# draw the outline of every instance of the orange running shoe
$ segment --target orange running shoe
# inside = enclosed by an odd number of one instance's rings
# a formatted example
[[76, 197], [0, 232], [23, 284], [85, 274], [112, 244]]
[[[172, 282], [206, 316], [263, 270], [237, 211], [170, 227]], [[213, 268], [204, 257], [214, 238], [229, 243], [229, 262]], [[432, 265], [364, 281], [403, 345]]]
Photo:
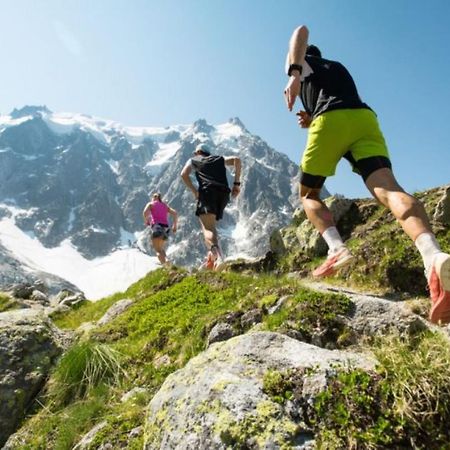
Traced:
[[439, 324], [445, 324], [450, 323], [450, 255], [443, 253], [438, 253], [433, 261], [428, 283], [432, 305], [429, 317], [429, 319], [432, 323]]
[[353, 255], [350, 252], [345, 246], [328, 256], [324, 263], [315, 269], [311, 274], [315, 277], [325, 277], [330, 276], [336, 273], [338, 269], [342, 268], [349, 263], [353, 259]]
[[204, 262], [200, 265], [199, 269], [200, 271], [209, 270], [214, 270], [214, 264], [215, 260], [214, 256], [211, 251], [209, 251], [206, 257]]

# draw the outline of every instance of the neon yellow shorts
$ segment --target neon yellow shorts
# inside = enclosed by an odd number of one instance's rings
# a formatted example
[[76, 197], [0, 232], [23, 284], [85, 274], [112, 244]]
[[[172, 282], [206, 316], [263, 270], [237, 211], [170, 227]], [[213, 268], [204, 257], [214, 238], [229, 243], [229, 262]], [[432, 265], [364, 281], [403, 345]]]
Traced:
[[352, 164], [354, 172], [360, 173], [354, 163], [366, 158], [375, 157], [384, 157], [389, 159], [389, 153], [375, 113], [368, 109], [343, 109], [325, 112], [314, 119], [309, 128], [306, 147], [302, 157], [301, 166], [302, 171], [307, 174], [325, 177], [334, 175], [339, 160], [345, 155]]

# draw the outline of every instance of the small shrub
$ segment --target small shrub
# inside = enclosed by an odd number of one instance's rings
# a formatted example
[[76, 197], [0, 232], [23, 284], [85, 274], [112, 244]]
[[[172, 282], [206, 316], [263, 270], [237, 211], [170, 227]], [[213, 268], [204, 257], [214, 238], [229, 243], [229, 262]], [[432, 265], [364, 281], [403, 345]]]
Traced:
[[285, 303], [279, 312], [265, 318], [265, 324], [269, 330], [283, 332], [293, 329], [301, 333], [305, 341], [310, 342], [313, 335], [319, 333], [322, 337], [322, 342], [324, 346], [328, 344], [334, 346], [345, 347], [350, 341], [349, 336], [349, 332], [342, 317], [348, 315], [354, 307], [353, 302], [346, 295], [322, 293], [300, 288], [295, 296]]
[[[274, 401], [280, 404], [284, 404], [288, 400], [293, 400], [298, 408], [303, 409], [309, 409], [305, 404], [303, 394], [304, 379], [316, 373], [316, 368], [297, 368], [281, 371], [273, 370], [269, 370], [264, 374], [263, 381], [263, 392], [269, 396]], [[308, 421], [307, 417], [304, 417], [306, 423]]]
[[368, 373], [360, 369], [339, 371], [330, 381], [328, 388], [317, 396], [314, 405], [315, 415], [311, 422], [317, 426], [317, 435], [318, 449], [339, 449], [343, 448], [354, 449], [373, 449], [390, 444], [397, 443], [395, 430], [397, 425], [396, 418], [391, 416], [389, 405], [389, 397], [380, 381], [381, 377], [375, 373]]
[[270, 370], [265, 373], [263, 380], [263, 392], [270, 396], [276, 403], [284, 404], [286, 400], [290, 400], [293, 396], [293, 391], [294, 386], [290, 378], [290, 374], [286, 372], [281, 372], [274, 370]]

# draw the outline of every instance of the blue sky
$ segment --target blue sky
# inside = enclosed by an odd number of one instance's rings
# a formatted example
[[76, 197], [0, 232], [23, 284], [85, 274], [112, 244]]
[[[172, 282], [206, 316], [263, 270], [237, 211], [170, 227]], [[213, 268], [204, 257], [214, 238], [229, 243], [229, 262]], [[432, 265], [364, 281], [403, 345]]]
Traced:
[[[16, 0], [1, 3], [0, 28], [2, 32], [0, 83], [0, 110], [3, 114], [26, 104], [45, 104], [54, 111], [80, 112], [115, 120], [126, 125], [167, 125], [192, 122], [201, 117], [215, 125], [237, 115], [252, 133], [259, 135], [273, 147], [298, 162], [305, 142], [306, 132], [298, 128], [294, 114], [287, 111], [282, 94], [287, 78], [283, 71], [289, 37], [296, 25], [305, 24], [310, 28], [310, 40], [321, 48], [325, 57], [343, 62], [355, 78], [361, 97], [376, 111], [390, 149], [395, 172], [400, 183], [410, 192], [450, 183], [450, 87], [450, 59], [447, 52], [450, 39], [450, 3], [446, 0], [430, 0], [426, 3], [416, 0], [258, 0], [94, 0]], [[358, 176], [353, 175], [343, 160], [335, 176], [327, 181], [328, 189], [352, 197], [369, 195]]]

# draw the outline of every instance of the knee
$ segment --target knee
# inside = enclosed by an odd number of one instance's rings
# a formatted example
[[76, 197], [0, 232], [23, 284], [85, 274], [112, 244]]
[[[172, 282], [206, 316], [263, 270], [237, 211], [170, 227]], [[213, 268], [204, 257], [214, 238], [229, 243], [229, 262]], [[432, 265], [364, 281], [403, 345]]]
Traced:
[[300, 192], [300, 199], [304, 206], [307, 201], [307, 200], [311, 200], [320, 201], [320, 194], [321, 190], [319, 189], [315, 189], [302, 185], [300, 185], [299, 194]]

